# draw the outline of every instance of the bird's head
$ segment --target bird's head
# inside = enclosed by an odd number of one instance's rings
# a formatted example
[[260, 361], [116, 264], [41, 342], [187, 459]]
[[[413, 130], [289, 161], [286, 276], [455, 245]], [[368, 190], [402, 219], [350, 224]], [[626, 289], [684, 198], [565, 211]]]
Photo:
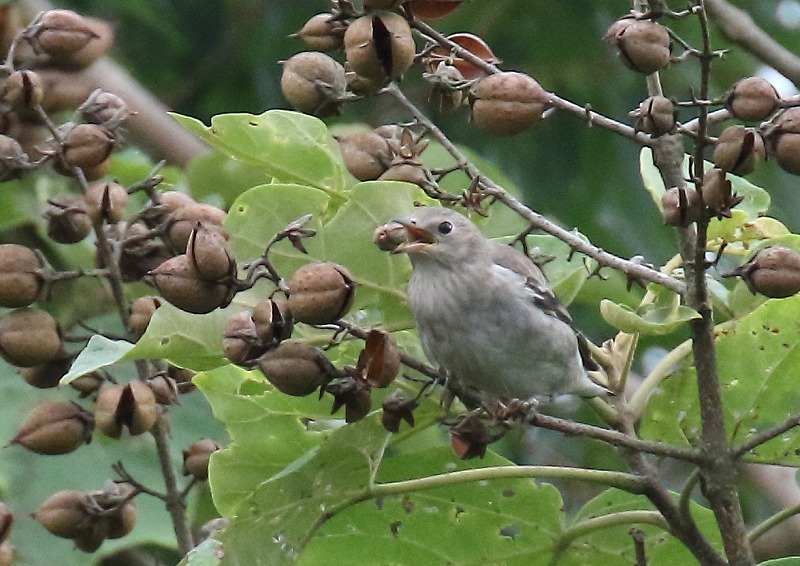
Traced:
[[486, 242], [478, 229], [466, 216], [449, 209], [438, 207], [420, 207], [406, 217], [394, 221], [405, 229], [405, 241], [394, 250], [395, 253], [407, 253], [413, 262], [428, 259], [443, 263], [461, 264], [480, 253], [478, 248]]

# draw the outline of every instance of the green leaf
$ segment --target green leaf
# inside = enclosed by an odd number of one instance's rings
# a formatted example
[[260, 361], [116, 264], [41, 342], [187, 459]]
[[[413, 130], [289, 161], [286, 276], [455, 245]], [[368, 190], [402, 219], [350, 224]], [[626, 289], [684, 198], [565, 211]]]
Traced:
[[324, 123], [317, 118], [296, 112], [280, 110], [270, 110], [260, 115], [238, 113], [217, 115], [212, 118], [210, 128], [194, 118], [177, 115], [173, 115], [178, 122], [220, 151], [248, 166], [253, 167], [282, 182], [303, 184], [334, 192], [341, 192], [345, 186], [343, 165], [338, 154], [331, 149], [331, 138]]
[[[630, 533], [632, 526], [642, 530], [645, 535], [645, 545], [646, 553], [651, 564], [692, 564], [697, 561], [681, 542], [659, 527], [647, 523], [623, 522], [623, 523], [587, 531], [584, 535], [576, 539], [564, 555], [566, 564], [632, 564], [636, 562], [634, 547]], [[605, 491], [584, 505], [568, 526], [566, 531], [587, 524], [585, 521], [600, 518], [613, 519], [615, 514], [637, 511], [655, 511], [655, 507], [643, 496], [632, 494], [611, 488]], [[721, 538], [712, 511], [698, 504], [691, 503], [692, 515], [698, 526], [714, 547], [721, 550]]]
[[649, 305], [637, 311], [625, 305], [615, 303], [605, 299], [600, 302], [600, 313], [607, 322], [622, 332], [631, 333], [638, 333], [646, 335], [665, 335], [673, 332], [682, 326], [688, 321], [700, 317], [700, 313], [684, 305], [668, 306]]
[[215, 151], [195, 158], [187, 165], [186, 172], [191, 190], [191, 195], [198, 200], [206, 200], [210, 197], [220, 199], [227, 207], [244, 191], [258, 185], [270, 182], [271, 178], [259, 168], [245, 163], [219, 151]]
[[[797, 321], [800, 317], [800, 295], [790, 298], [769, 300], [717, 336], [716, 347], [726, 429], [730, 440], [735, 443], [743, 442], [759, 431], [782, 422], [800, 410], [800, 390], [796, 386], [796, 377], [800, 369], [800, 335], [797, 331]], [[700, 417], [695, 383], [696, 373], [693, 368], [683, 368], [668, 378], [651, 400], [643, 419], [641, 430], [643, 437], [670, 443], [689, 444], [696, 442], [700, 435]], [[796, 466], [800, 466], [800, 432], [796, 428], [749, 452], [745, 457], [748, 461]]]
[[181, 561], [178, 566], [216, 566], [221, 564], [221, 559], [223, 555], [223, 545], [218, 541], [212, 538], [208, 538], [190, 551]]
[[112, 340], [100, 335], [93, 335], [86, 346], [79, 354], [73, 363], [68, 373], [61, 378], [60, 385], [67, 385], [79, 377], [107, 366], [113, 365], [121, 360], [134, 348], [134, 344], [123, 340]]

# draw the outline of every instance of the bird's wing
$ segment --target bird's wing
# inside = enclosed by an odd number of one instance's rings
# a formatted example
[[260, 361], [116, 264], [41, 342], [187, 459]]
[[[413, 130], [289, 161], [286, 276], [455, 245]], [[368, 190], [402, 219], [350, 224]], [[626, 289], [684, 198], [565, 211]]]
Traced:
[[592, 359], [587, 340], [583, 335], [574, 328], [572, 318], [567, 310], [554, 294], [541, 268], [522, 252], [509, 246], [493, 241], [492, 258], [495, 264], [512, 271], [524, 277], [526, 286], [535, 305], [545, 313], [556, 318], [569, 326], [575, 333], [579, 352], [584, 368], [591, 371], [600, 369], [597, 363]]

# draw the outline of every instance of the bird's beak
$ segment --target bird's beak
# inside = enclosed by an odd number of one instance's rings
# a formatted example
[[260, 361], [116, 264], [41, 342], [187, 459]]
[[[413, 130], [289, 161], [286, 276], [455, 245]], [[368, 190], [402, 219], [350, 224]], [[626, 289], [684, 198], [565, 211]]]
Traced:
[[395, 248], [392, 253], [404, 253], [408, 254], [420, 252], [427, 248], [430, 244], [434, 244], [438, 241], [435, 236], [429, 232], [413, 224], [401, 221], [396, 221], [405, 229], [406, 235], [406, 241]]

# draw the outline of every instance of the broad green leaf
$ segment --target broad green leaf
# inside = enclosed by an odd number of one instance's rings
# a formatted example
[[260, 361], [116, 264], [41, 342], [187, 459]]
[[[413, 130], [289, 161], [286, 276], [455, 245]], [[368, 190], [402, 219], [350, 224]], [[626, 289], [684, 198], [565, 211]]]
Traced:
[[225, 322], [238, 307], [233, 306], [227, 309], [217, 310], [201, 315], [184, 312], [169, 304], [165, 304], [156, 310], [144, 334], [130, 351], [124, 356], [123, 360], [156, 359], [164, 359], [175, 365], [195, 371], [207, 370], [229, 363], [223, 354], [222, 339]]
[[303, 184], [334, 192], [341, 192], [345, 187], [343, 167], [339, 155], [334, 153], [330, 145], [331, 139], [325, 124], [317, 118], [296, 112], [281, 110], [270, 110], [260, 115], [238, 113], [213, 116], [209, 127], [196, 119], [178, 115], [173, 115], [177, 121], [221, 152], [282, 182]]
[[[514, 565], [547, 564], [562, 530], [564, 520], [560, 493], [551, 485], [526, 479], [504, 479], [465, 483], [368, 500], [343, 510], [325, 523], [300, 556], [299, 564], [316, 566], [341, 564], [341, 557], [345, 555], [352, 564], [448, 564], [471, 565], [494, 564]], [[457, 459], [446, 446], [386, 457], [378, 472], [378, 483], [413, 479], [439, 473], [495, 465], [508, 465], [508, 461], [489, 452], [484, 459], [465, 462]]]
[[[797, 331], [797, 321], [800, 317], [800, 295], [790, 298], [769, 300], [736, 323], [732, 328], [722, 331], [716, 339], [719, 378], [721, 384], [725, 422], [730, 440], [739, 444], [759, 431], [780, 423], [800, 411], [800, 390], [796, 385], [796, 378], [800, 369], [800, 335]], [[695, 442], [700, 436], [700, 421], [696, 387], [696, 373], [693, 368], [683, 368], [664, 381], [660, 390], [651, 400], [642, 422], [643, 437], [674, 443], [686, 444]], [[758, 447], [746, 455], [748, 461], [800, 466], [800, 431], [794, 429]]]
[[699, 313], [689, 307], [682, 305], [674, 307], [662, 307], [652, 308], [646, 307], [639, 312], [625, 305], [615, 303], [605, 299], [600, 302], [600, 313], [608, 323], [622, 332], [631, 333], [638, 333], [648, 335], [664, 335], [673, 332], [682, 326], [688, 321], [700, 317]]
[[224, 554], [224, 548], [222, 544], [213, 538], [208, 538], [190, 551], [181, 561], [178, 566], [215, 566], [219, 565]]
[[250, 188], [270, 182], [272, 178], [257, 167], [246, 164], [219, 151], [216, 151], [196, 157], [187, 165], [186, 172], [191, 190], [192, 197], [198, 200], [205, 200], [210, 197], [218, 199], [228, 207], [241, 193]]
[[[650, 564], [657, 565], [680, 564], [693, 564], [697, 561], [681, 542], [657, 526], [646, 523], [625, 522], [615, 525], [590, 531], [575, 540], [557, 564], [632, 564], [636, 562], [634, 547], [630, 532], [632, 526], [641, 529], [645, 535], [645, 548]], [[607, 490], [588, 502], [568, 524], [566, 532], [573, 528], [586, 525], [585, 521], [597, 518], [613, 519], [615, 514], [636, 511], [655, 511], [655, 507], [644, 496], [632, 494], [612, 488]], [[692, 515], [700, 529], [712, 544], [718, 549], [722, 548], [721, 540], [712, 511], [692, 502]]]
[[60, 380], [60, 385], [66, 385], [78, 378], [101, 368], [115, 364], [121, 360], [134, 348], [134, 344], [123, 340], [112, 340], [100, 335], [93, 335], [85, 348], [80, 352], [67, 373]]
[[[771, 200], [768, 192], [763, 189], [752, 184], [744, 178], [728, 173], [727, 178], [731, 181], [733, 193], [743, 196], [744, 200], [734, 209], [745, 213], [744, 218], [738, 215], [734, 218], [742, 218], [742, 220], [754, 220], [765, 213], [769, 208]], [[658, 170], [653, 162], [652, 150], [648, 148], [643, 148], [640, 153], [640, 173], [645, 188], [650, 194], [659, 210], [662, 211], [661, 198], [665, 191], [664, 185]], [[685, 154], [683, 162], [684, 177], [689, 179], [689, 156]], [[718, 220], [713, 220], [709, 229], [712, 233], [719, 230], [713, 226]], [[705, 171], [714, 165], [706, 161], [703, 166]], [[730, 226], [730, 219], [725, 219], [726, 223]]]

